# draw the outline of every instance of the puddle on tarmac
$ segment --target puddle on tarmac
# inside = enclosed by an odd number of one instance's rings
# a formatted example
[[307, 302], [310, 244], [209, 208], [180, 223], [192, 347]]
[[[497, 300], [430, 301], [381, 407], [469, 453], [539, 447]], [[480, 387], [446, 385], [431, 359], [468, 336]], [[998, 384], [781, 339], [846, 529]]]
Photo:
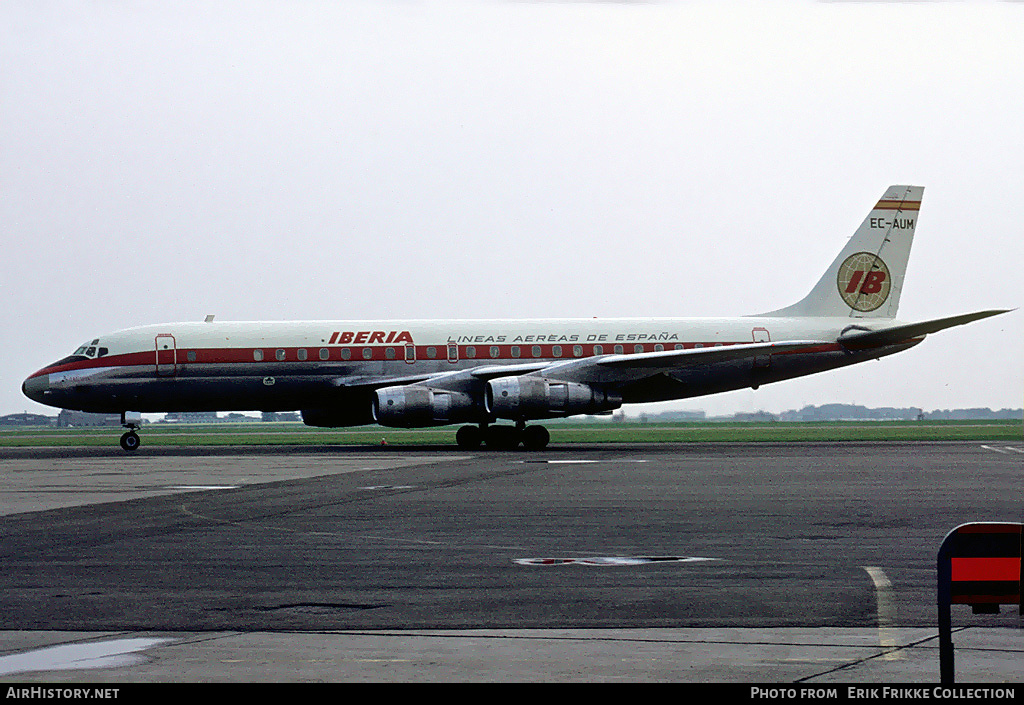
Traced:
[[86, 669], [124, 667], [145, 661], [145, 657], [136, 653], [174, 640], [163, 638], [131, 638], [127, 639], [68, 644], [48, 647], [27, 652], [0, 657], [0, 676], [35, 671]]

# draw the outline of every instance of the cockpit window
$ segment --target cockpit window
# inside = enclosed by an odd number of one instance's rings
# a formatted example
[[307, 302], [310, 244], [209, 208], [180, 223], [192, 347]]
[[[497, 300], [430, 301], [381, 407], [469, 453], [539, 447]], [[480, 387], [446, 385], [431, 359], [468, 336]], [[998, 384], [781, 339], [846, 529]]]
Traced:
[[82, 345], [75, 350], [72, 354], [55, 362], [50, 365], [51, 367], [103, 357], [109, 353], [109, 348], [105, 347], [99, 347], [99, 339], [95, 339], [90, 342]]
[[71, 357], [80, 356], [91, 358], [104, 356], [110, 351], [105, 347], [99, 347], [99, 339], [94, 339], [91, 342], [84, 344], [75, 350]]

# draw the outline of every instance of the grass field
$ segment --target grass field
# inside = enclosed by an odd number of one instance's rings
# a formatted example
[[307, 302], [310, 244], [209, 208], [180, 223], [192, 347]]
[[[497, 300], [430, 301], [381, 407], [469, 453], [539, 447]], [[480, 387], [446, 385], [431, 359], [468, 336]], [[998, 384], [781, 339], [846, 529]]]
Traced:
[[[1021, 420], [1007, 421], [871, 421], [816, 423], [609, 423], [553, 423], [549, 425], [552, 444], [577, 443], [680, 443], [703, 442], [844, 442], [867, 441], [962, 441], [1023, 442], [1024, 434]], [[254, 423], [190, 424], [147, 424], [140, 431], [144, 446], [260, 445], [380, 445], [384, 439], [390, 445], [453, 444], [457, 426], [428, 429], [401, 430], [378, 427], [360, 427], [352, 429], [313, 429], [298, 423]], [[117, 427], [70, 429], [35, 427], [19, 427], [0, 430], [0, 447], [97, 446], [116, 446], [122, 430]]]

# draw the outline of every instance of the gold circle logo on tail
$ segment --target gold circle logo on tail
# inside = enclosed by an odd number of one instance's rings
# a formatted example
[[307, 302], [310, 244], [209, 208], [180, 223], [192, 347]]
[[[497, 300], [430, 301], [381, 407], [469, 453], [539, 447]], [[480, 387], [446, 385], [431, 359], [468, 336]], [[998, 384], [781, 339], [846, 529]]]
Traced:
[[873, 253], [862, 252], [851, 255], [839, 267], [837, 278], [838, 290], [845, 303], [855, 310], [863, 312], [870, 312], [882, 306], [888, 298], [891, 288], [891, 280], [888, 268], [882, 259]]

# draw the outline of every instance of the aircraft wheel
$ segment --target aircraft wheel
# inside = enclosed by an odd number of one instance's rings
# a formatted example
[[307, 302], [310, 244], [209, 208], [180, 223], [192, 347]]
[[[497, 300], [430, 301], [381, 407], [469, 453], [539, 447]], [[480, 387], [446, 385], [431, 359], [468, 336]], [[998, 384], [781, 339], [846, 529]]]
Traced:
[[479, 448], [483, 440], [483, 433], [481, 429], [475, 426], [463, 426], [457, 431], [456, 440], [458, 447], [462, 449], [471, 450]]
[[120, 439], [120, 444], [123, 449], [130, 452], [137, 450], [141, 443], [140, 439], [137, 433], [131, 431], [123, 434]]
[[543, 450], [548, 444], [550, 439], [550, 435], [548, 431], [544, 426], [534, 425], [525, 428], [522, 434], [523, 445], [526, 450]]
[[489, 426], [486, 431], [485, 441], [489, 449], [498, 450], [513, 450], [519, 445], [520, 439], [520, 435], [515, 427], [507, 426]]

